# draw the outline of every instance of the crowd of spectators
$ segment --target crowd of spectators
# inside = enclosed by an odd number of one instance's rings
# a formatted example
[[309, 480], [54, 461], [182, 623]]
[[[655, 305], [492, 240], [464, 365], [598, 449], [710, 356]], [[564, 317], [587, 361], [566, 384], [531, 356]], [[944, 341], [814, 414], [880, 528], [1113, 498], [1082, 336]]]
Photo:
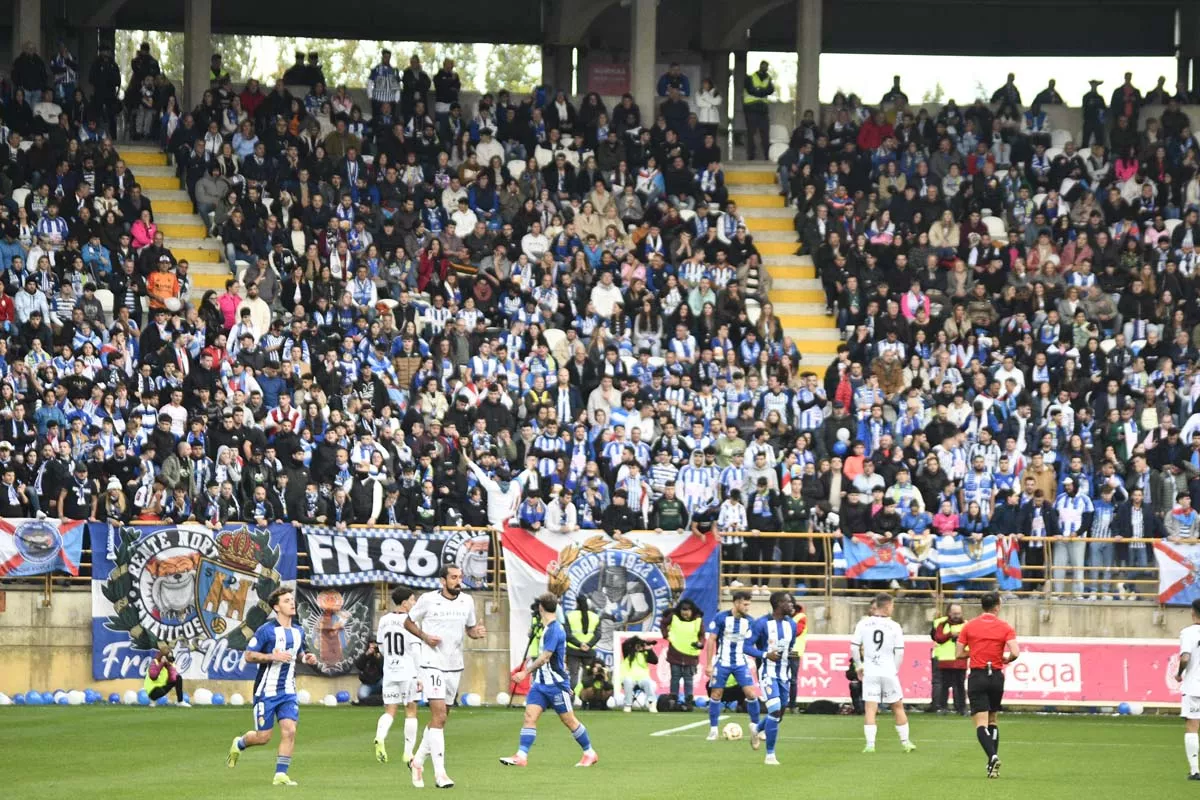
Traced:
[[[822, 375], [806, 369], [770, 304], [770, 280], [745, 219], [727, 192], [716, 130], [721, 98], [708, 79], [695, 92], [676, 66], [659, 80], [660, 107], [643, 113], [628, 95], [610, 109], [593, 93], [579, 103], [547, 86], [519, 98], [500, 88], [466, 109], [452, 60], [430, 76], [415, 56], [402, 71], [385, 51], [367, 79], [369, 108], [359, 107], [343, 86], [328, 94], [318, 59], [304, 56], [265, 94], [253, 79], [239, 93], [214, 55], [211, 90], [187, 112], [145, 46], [133, 62], [123, 101], [72, 86], [48, 131], [21, 105], [26, 71], [15, 66], [5, 104], [1, 321], [10, 335], [0, 346], [0, 515], [175, 520], [435, 525], [516, 522], [533, 530], [720, 530], [727, 559], [752, 562], [732, 582], [758, 588], [823, 572], [823, 543], [761, 534], [816, 529], [866, 535], [906, 548], [914, 576], [928, 568], [939, 537], [1005, 536], [1034, 576], [1045, 564], [1043, 535], [1070, 542], [1053, 550], [1055, 592], [1080, 596], [1124, 595], [1150, 561], [1145, 543], [1083, 545], [1084, 538], [1192, 536], [1200, 483], [1200, 416], [1194, 417], [1198, 147], [1176, 97], [1158, 119], [1140, 119], [1143, 98], [1129, 85], [1083, 108], [1090, 149], [1051, 148], [1042, 105], [1059, 102], [1052, 83], [1026, 110], [1011, 80], [987, 103], [912, 113], [898, 82], [873, 110], [840, 95], [820, 119], [807, 113], [779, 162], [781, 191], [795, 207], [801, 251], [812, 255], [846, 341]], [[225, 291], [196, 294], [107, 133], [161, 142], [230, 267]], [[94, 296], [100, 285], [114, 292], [111, 319]], [[31, 190], [22, 206], [8, 200], [16, 187]]]

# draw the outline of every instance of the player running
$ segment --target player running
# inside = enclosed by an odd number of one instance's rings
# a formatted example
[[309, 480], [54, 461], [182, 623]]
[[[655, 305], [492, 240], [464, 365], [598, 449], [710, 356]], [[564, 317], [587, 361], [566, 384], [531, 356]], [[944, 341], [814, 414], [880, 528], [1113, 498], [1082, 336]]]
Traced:
[[518, 751], [514, 756], [500, 759], [500, 763], [507, 766], [525, 767], [530, 749], [535, 741], [537, 721], [546, 708], [553, 708], [584, 752], [576, 767], [590, 767], [598, 762], [598, 756], [592, 748], [587, 730], [572, 711], [572, 689], [565, 663], [566, 637], [565, 630], [556, 617], [558, 601], [554, 594], [546, 593], [536, 599], [543, 627], [540, 654], [525, 668], [514, 674], [513, 681], [520, 685], [528, 675], [533, 678], [526, 700], [523, 724], [520, 734]]
[[969, 657], [969, 676], [967, 686], [967, 694], [978, 739], [988, 758], [987, 772], [988, 778], [998, 778], [1000, 774], [998, 716], [1002, 703], [1004, 687], [1004, 667], [1018, 658], [1020, 650], [1015, 638], [1015, 631], [1009, 624], [995, 616], [1001, 602], [998, 594], [989, 592], [981, 597], [982, 614], [968, 622], [960, 632], [956, 645], [956, 658]]
[[316, 655], [306, 652], [303, 629], [292, 624], [296, 613], [294, 591], [280, 587], [269, 595], [268, 603], [275, 613], [275, 621], [269, 620], [257, 629], [246, 647], [245, 662], [258, 665], [253, 694], [254, 729], [233, 740], [227, 756], [227, 767], [236, 767], [240, 753], [248, 747], [265, 745], [270, 742], [275, 722], [278, 718], [281, 734], [273, 785], [298, 786], [288, 775], [294, 745], [299, 712], [295, 681], [295, 662], [298, 657], [310, 666], [317, 663]]
[[759, 662], [759, 683], [766, 702], [766, 717], [763, 724], [765, 734], [766, 752], [764, 763], [768, 765], [780, 765], [774, 753], [779, 727], [790, 696], [790, 677], [788, 657], [797, 634], [796, 624], [792, 618], [794, 608], [793, 599], [787, 592], [777, 591], [770, 595], [772, 613], [757, 620], [753, 626], [753, 646], [747, 648], [747, 652], [756, 651]]
[[752, 628], [754, 621], [749, 615], [752, 594], [747, 591], [735, 591], [732, 596], [732, 610], [718, 612], [708, 624], [705, 659], [705, 676], [710, 679], [709, 688], [710, 701], [709, 706], [710, 730], [706, 740], [715, 741], [719, 738], [718, 727], [724, 689], [731, 674], [744, 692], [751, 721], [749, 738], [753, 749], [757, 750], [762, 742], [759, 732], [760, 705], [746, 658], [748, 645], [753, 636]]
[[906, 752], [913, 752], [917, 747], [909, 740], [909, 725], [903, 702], [902, 691], [898, 677], [898, 669], [903, 660], [904, 644], [903, 632], [899, 624], [892, 620], [893, 598], [884, 592], [876, 595], [872, 604], [872, 613], [858, 622], [851, 641], [851, 654], [862, 688], [865, 712], [864, 729], [866, 741], [863, 753], [874, 753], [877, 733], [876, 717], [879, 704], [891, 706], [902, 748]]
[[1200, 599], [1192, 601], [1191, 608], [1192, 624], [1182, 630], [1180, 636], [1180, 655], [1176, 678], [1181, 684], [1181, 715], [1185, 720], [1185, 751], [1189, 766], [1189, 780], [1200, 781]]
[[385, 746], [385, 741], [399, 706], [405, 706], [404, 733], [404, 763], [408, 763], [413, 759], [418, 729], [416, 697], [420, 689], [418, 674], [421, 640], [405, 629], [405, 622], [416, 600], [414, 591], [399, 586], [391, 592], [394, 611], [381, 618], [377, 632], [377, 639], [383, 658], [383, 679], [382, 690], [385, 712], [379, 718], [374, 742], [376, 757], [381, 763], [387, 763], [388, 757]]
[[423, 771], [426, 758], [432, 757], [437, 788], [452, 788], [455, 782], [445, 773], [445, 750], [444, 731], [448, 707], [455, 702], [464, 665], [463, 651], [464, 633], [474, 639], [486, 637], [486, 626], [477, 622], [475, 605], [471, 597], [462, 592], [462, 570], [453, 564], [442, 567], [440, 591], [424, 593], [410, 611], [405, 624], [406, 630], [420, 638], [424, 645], [421, 652], [422, 686], [431, 711], [431, 720], [426, 728], [417, 752], [410, 764], [413, 787], [424, 788]]

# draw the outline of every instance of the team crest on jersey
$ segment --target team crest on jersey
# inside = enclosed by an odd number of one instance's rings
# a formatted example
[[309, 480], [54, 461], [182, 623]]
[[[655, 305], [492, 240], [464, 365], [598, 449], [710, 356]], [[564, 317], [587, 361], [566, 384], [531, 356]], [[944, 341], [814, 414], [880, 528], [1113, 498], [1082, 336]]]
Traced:
[[190, 647], [209, 639], [224, 639], [229, 646], [239, 650], [271, 613], [265, 600], [281, 581], [274, 567], [279, 558], [279, 548], [270, 546], [269, 531], [243, 528], [215, 532], [201, 526], [182, 526], [155, 530], [143, 535], [137, 528], [122, 529], [112, 573], [102, 587], [103, 596], [113, 604], [115, 614], [107, 618], [106, 627], [115, 631], [127, 631], [135, 647], [148, 650], [163, 642], [185, 641]]
[[673, 606], [684, 590], [685, 580], [682, 569], [667, 559], [659, 549], [651, 545], [638, 545], [627, 539], [612, 541], [603, 536], [596, 536], [578, 545], [569, 545], [560, 552], [558, 561], [551, 564], [548, 570], [548, 587], [561, 597], [564, 610], [568, 613], [578, 607], [580, 597], [586, 597], [590, 612], [599, 615], [601, 636], [595, 649], [609, 659], [613, 653], [615, 632], [648, 630], [655, 627], [664, 612]]

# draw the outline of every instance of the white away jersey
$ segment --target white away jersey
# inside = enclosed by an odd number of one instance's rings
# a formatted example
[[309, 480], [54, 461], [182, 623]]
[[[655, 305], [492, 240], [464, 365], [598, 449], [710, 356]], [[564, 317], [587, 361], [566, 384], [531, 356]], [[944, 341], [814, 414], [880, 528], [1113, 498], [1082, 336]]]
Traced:
[[461, 593], [454, 599], [447, 598], [440, 590], [429, 592], [421, 596], [408, 615], [425, 634], [439, 637], [441, 641], [437, 647], [422, 647], [420, 662], [422, 667], [446, 671], [460, 671], [464, 669], [463, 649], [465, 629], [477, 625], [476, 612], [473, 599], [467, 593]]
[[899, 624], [889, 617], [875, 616], [868, 616], [859, 621], [854, 632], [851, 643], [852, 654], [857, 654], [860, 647], [864, 673], [864, 677], [877, 676], [898, 676], [898, 666], [902, 660], [904, 648], [904, 639], [903, 632]]
[[393, 612], [385, 615], [380, 619], [377, 631], [377, 640], [383, 657], [384, 673], [384, 682], [402, 682], [416, 679], [418, 670], [420, 652], [423, 644], [420, 639], [405, 629], [405, 622], [408, 618], [408, 614]]
[[1187, 654], [1189, 658], [1189, 662], [1185, 670], [1180, 692], [1185, 696], [1200, 696], [1200, 625], [1192, 624], [1182, 630], [1180, 636], [1180, 655]]

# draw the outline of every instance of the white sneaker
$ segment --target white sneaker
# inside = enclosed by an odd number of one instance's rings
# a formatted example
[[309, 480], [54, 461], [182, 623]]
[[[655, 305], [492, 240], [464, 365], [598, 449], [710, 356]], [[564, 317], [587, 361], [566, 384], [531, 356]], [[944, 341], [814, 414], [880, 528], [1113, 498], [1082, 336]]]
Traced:
[[717, 741], [719, 738], [719, 732], [717, 728], [711, 728], [706, 738], [706, 741]]
[[780, 764], [775, 754], [771, 753], [766, 755], [764, 761], [764, 765], [775, 766], [779, 766]]
[[188, 702], [184, 701], [182, 702], [176, 703], [176, 707], [181, 708], [190, 708], [193, 706]]
[[455, 785], [454, 781], [446, 774], [436, 776], [435, 781], [436, 788], [445, 789], [453, 788]]
[[743, 588], [744, 584], [740, 581], [735, 579], [730, 582], [729, 586], [734, 589]]
[[416, 788], [424, 788], [423, 773], [423, 765], [418, 765], [414, 759], [411, 765], [411, 779], [412, 785]]
[[657, 704], [653, 702], [648, 703], [648, 710], [651, 714], [658, 713]]

